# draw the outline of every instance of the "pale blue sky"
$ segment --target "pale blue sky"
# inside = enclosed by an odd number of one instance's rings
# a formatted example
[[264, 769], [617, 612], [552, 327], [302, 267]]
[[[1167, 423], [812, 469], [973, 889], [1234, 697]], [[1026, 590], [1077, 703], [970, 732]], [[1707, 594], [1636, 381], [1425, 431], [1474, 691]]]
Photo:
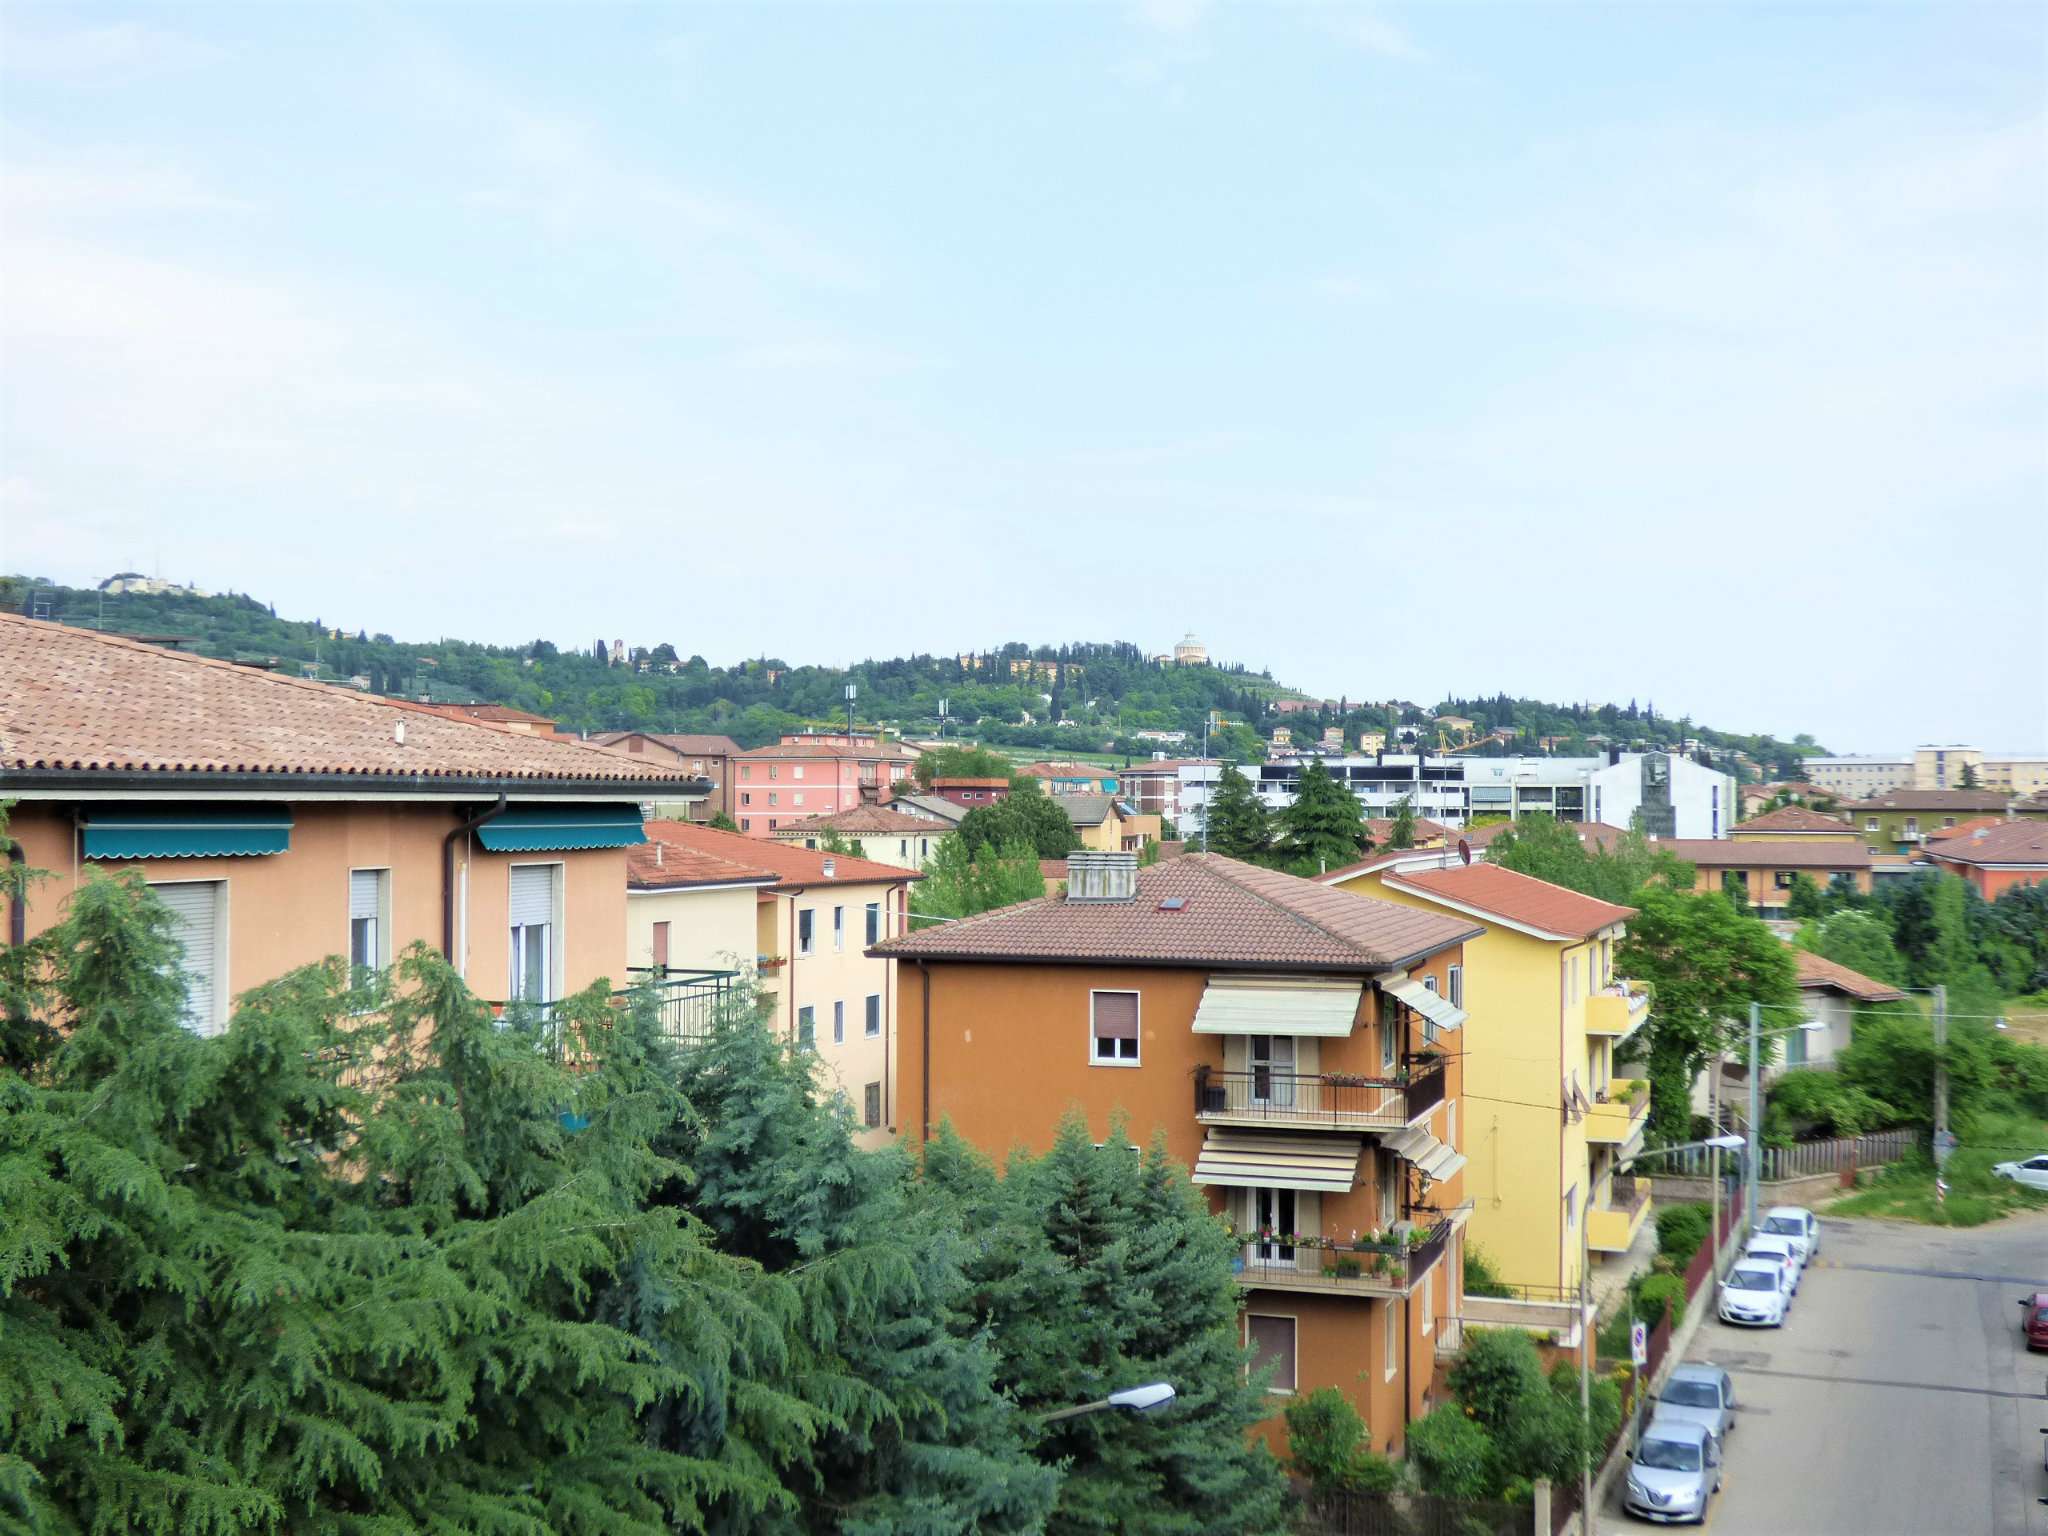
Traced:
[[1501, 689], [1563, 699], [1643, 698], [1728, 728], [1811, 730], [1842, 750], [1945, 739], [2048, 748], [2048, 170], [2041, 5], [1220, 6], [1156, 0], [1138, 6], [6, 6], [0, 31], [0, 566], [83, 583], [131, 565], [267, 597], [283, 612], [406, 635], [667, 641], [723, 662], [763, 651], [813, 661], [1078, 637], [1165, 645], [1193, 628], [1216, 652], [1334, 695], [1418, 697]]

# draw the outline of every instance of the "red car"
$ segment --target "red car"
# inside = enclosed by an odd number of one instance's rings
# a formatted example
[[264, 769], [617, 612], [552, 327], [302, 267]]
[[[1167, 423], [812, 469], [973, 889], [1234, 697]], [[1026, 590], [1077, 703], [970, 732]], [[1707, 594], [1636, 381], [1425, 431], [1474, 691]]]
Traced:
[[2030, 1350], [2048, 1348], [2048, 1292], [2038, 1292], [2019, 1300], [2023, 1310], [2022, 1330]]

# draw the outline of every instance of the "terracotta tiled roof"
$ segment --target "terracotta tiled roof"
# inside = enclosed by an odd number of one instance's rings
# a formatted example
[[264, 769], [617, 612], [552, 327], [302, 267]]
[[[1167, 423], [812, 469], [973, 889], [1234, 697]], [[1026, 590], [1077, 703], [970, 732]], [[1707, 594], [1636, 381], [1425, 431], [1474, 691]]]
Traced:
[[1484, 863], [1432, 870], [1411, 871], [1386, 875], [1384, 883], [1466, 907], [1563, 938], [1580, 939], [1634, 916], [1635, 909], [1602, 901], [1590, 896], [1497, 866]]
[[[879, 946], [877, 952], [906, 958], [1196, 966], [1255, 970], [1361, 972], [1394, 968], [1484, 931], [1475, 922], [1355, 895], [1213, 854], [1192, 853], [1138, 871], [1136, 899], [1129, 902], [1082, 902], [1048, 897], [896, 938]], [[1169, 898], [1181, 898], [1178, 910], [1161, 909]]]
[[1028, 764], [1017, 770], [1022, 775], [1044, 779], [1116, 777], [1118, 770], [1081, 763], [1048, 761]]
[[1935, 860], [1976, 865], [2048, 865], [2048, 823], [2022, 820], [2003, 823], [1971, 833], [1961, 838], [1944, 838], [1925, 850]]
[[1798, 984], [1803, 988], [1829, 988], [1843, 992], [1862, 1001], [1875, 1002], [1898, 1000], [1905, 995], [1900, 990], [1856, 972], [1847, 967], [1799, 948], [1795, 953], [1798, 971]]
[[438, 779], [601, 782], [652, 789], [697, 783], [687, 776], [584, 743], [521, 733], [470, 719], [455, 719], [422, 706], [144, 644], [120, 637], [0, 613], [0, 772], [29, 769], [174, 775], [349, 776], [380, 780]]
[[[1417, 841], [1448, 840], [1457, 835], [1449, 828], [1428, 818], [1416, 817], [1413, 823], [1414, 836]], [[1384, 849], [1394, 833], [1395, 822], [1392, 818], [1369, 818], [1365, 824], [1369, 835], [1374, 842], [1376, 850]]]
[[[664, 820], [646, 822], [645, 834], [679, 848], [772, 873], [777, 879], [777, 888], [916, 880], [923, 877], [909, 870], [848, 855], [836, 855], [710, 827]], [[834, 867], [831, 876], [824, 871], [828, 862]]]
[[2002, 792], [1979, 790], [1899, 790], [1862, 800], [1842, 802], [1838, 809], [1844, 813], [1892, 811], [2003, 812], [2011, 797]]
[[934, 836], [949, 830], [945, 825], [929, 817], [908, 815], [879, 806], [864, 803], [843, 811], [783, 822], [771, 835], [774, 839], [799, 839], [828, 832], [856, 835]]
[[637, 735], [659, 743], [683, 755], [700, 756], [730, 756], [739, 754], [741, 750], [729, 736], [715, 734], [670, 733], [646, 731], [615, 731], [593, 734], [589, 740], [600, 745], [611, 745]]
[[773, 884], [780, 878], [777, 872], [761, 867], [758, 862], [745, 863], [711, 854], [655, 835], [657, 828], [675, 823], [647, 822], [648, 841], [628, 849], [627, 874], [628, 887], [636, 889], [666, 889], [725, 884]]
[[1855, 833], [1855, 828], [1842, 818], [1814, 811], [1804, 806], [1789, 805], [1737, 824], [1735, 832], [1834, 833]]
[[913, 762], [920, 754], [892, 743], [873, 746], [850, 747], [842, 744], [818, 742], [814, 743], [781, 743], [768, 745], [736, 753], [742, 760], [795, 759], [835, 759], [861, 761], [894, 761]]
[[[1582, 844], [1589, 847], [1610, 848], [1625, 834], [1625, 829], [1602, 822], [1566, 823]], [[1455, 834], [1455, 838], [1463, 838], [1476, 852], [1490, 847], [1493, 841], [1513, 828], [1513, 821], [1491, 822], [1482, 827], [1464, 829]]]
[[1927, 840], [1929, 844], [1957, 836], [1967, 836], [1980, 829], [1999, 826], [2005, 824], [2005, 818], [1994, 816], [1985, 816], [1961, 822], [1953, 827], [1936, 828], [1927, 833]]
[[1684, 861], [1706, 868], [1820, 868], [1850, 870], [1870, 868], [1870, 852], [1859, 843], [1809, 837], [1777, 840], [1682, 839], [1670, 838], [1652, 840], [1652, 848], [1668, 851]]

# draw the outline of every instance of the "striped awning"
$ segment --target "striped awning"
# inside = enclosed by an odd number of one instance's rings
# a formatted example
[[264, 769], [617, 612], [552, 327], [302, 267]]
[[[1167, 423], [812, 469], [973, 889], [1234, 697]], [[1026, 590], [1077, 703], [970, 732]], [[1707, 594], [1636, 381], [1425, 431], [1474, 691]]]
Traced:
[[1408, 1128], [1382, 1136], [1381, 1146], [1413, 1164], [1432, 1180], [1441, 1181], [1450, 1177], [1465, 1166], [1467, 1159], [1465, 1155], [1439, 1141], [1424, 1129]]
[[1271, 1034], [1343, 1037], [1351, 1034], [1363, 993], [1363, 982], [1291, 977], [1213, 976], [1206, 986], [1191, 1029], [1197, 1033], [1246, 1035]]
[[1292, 1136], [1212, 1129], [1208, 1132], [1192, 1175], [1195, 1184], [1236, 1187], [1269, 1186], [1333, 1193], [1349, 1192], [1355, 1185], [1363, 1138], [1349, 1135], [1311, 1134]]
[[1382, 990], [1426, 1017], [1441, 1031], [1457, 1030], [1465, 1021], [1468, 1013], [1416, 981], [1403, 979], [1382, 984]]

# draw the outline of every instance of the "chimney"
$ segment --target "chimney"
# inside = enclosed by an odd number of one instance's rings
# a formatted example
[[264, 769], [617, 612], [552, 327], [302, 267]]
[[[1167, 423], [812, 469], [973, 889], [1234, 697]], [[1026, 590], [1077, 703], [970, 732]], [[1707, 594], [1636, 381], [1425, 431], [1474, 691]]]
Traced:
[[825, 879], [836, 879], [836, 860], [829, 857], [823, 861], [822, 872]]
[[1136, 852], [1077, 850], [1068, 855], [1066, 889], [1068, 902], [1130, 902], [1136, 899], [1137, 856]]
[[1622, 754], [1619, 746], [1610, 746], [1608, 750], [1608, 762], [1610, 766], [1618, 765]]
[[664, 844], [661, 840], [657, 839], [654, 844], [656, 852], [656, 860], [657, 868], [664, 868]]

